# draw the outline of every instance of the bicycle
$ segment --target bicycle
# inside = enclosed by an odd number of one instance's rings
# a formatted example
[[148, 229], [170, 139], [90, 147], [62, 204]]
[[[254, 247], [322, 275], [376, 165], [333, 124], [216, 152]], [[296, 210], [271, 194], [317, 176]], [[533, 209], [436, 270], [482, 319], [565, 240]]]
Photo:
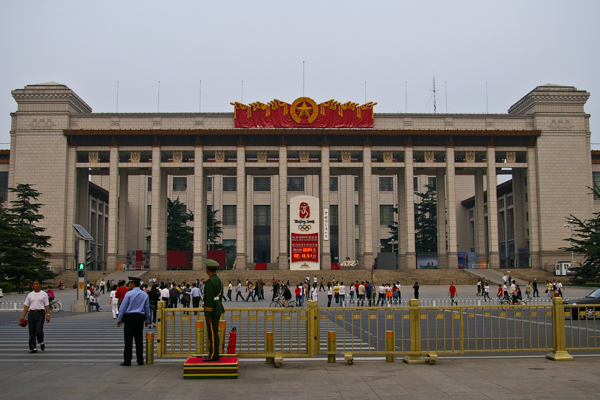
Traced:
[[62, 311], [62, 304], [60, 300], [54, 299], [50, 302], [50, 308], [53, 313], [56, 313]]
[[282, 296], [278, 296], [270, 303], [270, 307], [283, 307], [292, 308], [297, 306], [297, 305], [296, 301], [291, 299], [287, 302], [287, 307], [284, 303], [284, 299]]
[[503, 298], [500, 305], [501, 305], [504, 311], [508, 310], [508, 306], [520, 306], [527, 305], [527, 301], [522, 299], [517, 299], [514, 303], [510, 297], [506, 297], [504, 298]]

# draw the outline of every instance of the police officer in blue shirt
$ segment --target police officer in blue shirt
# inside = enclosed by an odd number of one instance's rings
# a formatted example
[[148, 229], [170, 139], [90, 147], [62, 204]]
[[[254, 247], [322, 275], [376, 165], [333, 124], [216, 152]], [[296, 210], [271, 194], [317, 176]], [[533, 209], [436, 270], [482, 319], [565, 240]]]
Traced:
[[126, 366], [131, 366], [133, 341], [135, 338], [136, 350], [136, 357], [138, 365], [144, 365], [143, 350], [143, 332], [144, 322], [146, 327], [149, 327], [151, 315], [149, 305], [149, 298], [147, 294], [140, 289], [140, 278], [136, 277], [129, 277], [129, 291], [126, 293], [119, 310], [117, 326], [120, 327], [123, 322], [125, 324], [124, 331], [124, 339], [125, 343], [124, 356], [124, 361], [119, 365]]

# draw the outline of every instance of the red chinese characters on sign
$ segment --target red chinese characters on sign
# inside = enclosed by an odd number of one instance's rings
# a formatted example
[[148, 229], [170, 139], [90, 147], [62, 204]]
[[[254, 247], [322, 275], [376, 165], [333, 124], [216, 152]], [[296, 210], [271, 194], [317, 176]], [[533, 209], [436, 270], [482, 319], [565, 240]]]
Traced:
[[301, 234], [291, 233], [291, 262], [311, 261], [318, 262], [318, 233], [312, 234]]
[[276, 99], [265, 104], [260, 102], [251, 103], [247, 105], [237, 102], [231, 103], [234, 107], [235, 128], [372, 128], [374, 119], [373, 107], [378, 103], [371, 102], [361, 105], [357, 103], [348, 102], [343, 104], [333, 100], [318, 104], [312, 99], [307, 97], [300, 97], [291, 104]]

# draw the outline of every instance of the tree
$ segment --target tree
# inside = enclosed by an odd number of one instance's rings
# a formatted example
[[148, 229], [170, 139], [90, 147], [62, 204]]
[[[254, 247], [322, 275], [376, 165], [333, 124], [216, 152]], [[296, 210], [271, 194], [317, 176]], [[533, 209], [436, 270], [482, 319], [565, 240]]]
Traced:
[[424, 193], [415, 192], [415, 195], [421, 198], [420, 202], [416, 203], [415, 224], [415, 250], [417, 253], [430, 252], [437, 252], [437, 204], [436, 191], [433, 185], [430, 184], [426, 185], [427, 191]]
[[[389, 244], [389, 242], [398, 243], [398, 222], [397, 222], [395, 217], [387, 226], [389, 228], [391, 236], [386, 240]], [[398, 208], [397, 206], [392, 208], [394, 215], [398, 215]], [[396, 248], [399, 249], [399, 247]]]
[[221, 221], [216, 218], [216, 214], [220, 211], [214, 209], [209, 205], [207, 212], [207, 242], [210, 244], [209, 247], [210, 250], [219, 250], [223, 249], [223, 245], [216, 240], [221, 237], [222, 231]]
[[[572, 246], [561, 248], [562, 250], [582, 255], [585, 259], [580, 265], [576, 267], [572, 265], [571, 269], [574, 273], [573, 282], [578, 283], [593, 283], [600, 282], [600, 213], [594, 213], [591, 219], [586, 220], [582, 220], [572, 214], [567, 217], [567, 222], [574, 227], [574, 233], [572, 237], [564, 240], [571, 243]], [[600, 189], [595, 187], [590, 189], [593, 194], [600, 197]]]
[[193, 250], [193, 228], [187, 225], [188, 222], [194, 220], [194, 214], [186, 209], [186, 205], [180, 202], [179, 197], [174, 201], [168, 198], [167, 199], [167, 250]]
[[38, 224], [45, 217], [38, 213], [43, 204], [36, 203], [40, 193], [28, 184], [18, 184], [16, 188], [8, 188], [15, 195], [16, 199], [12, 201], [12, 207], [8, 209], [0, 208], [0, 228], [2, 232], [0, 243], [0, 273], [4, 278], [17, 284], [21, 281], [37, 280], [41, 281], [52, 278], [56, 275], [48, 268], [50, 254], [45, 250], [51, 246], [49, 242], [50, 236], [42, 235], [46, 229]]

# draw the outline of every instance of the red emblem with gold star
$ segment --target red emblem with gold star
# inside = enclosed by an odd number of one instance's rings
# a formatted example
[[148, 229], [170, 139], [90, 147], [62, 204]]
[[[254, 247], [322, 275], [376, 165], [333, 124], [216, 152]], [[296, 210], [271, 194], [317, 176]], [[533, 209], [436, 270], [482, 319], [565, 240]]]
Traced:
[[332, 100], [320, 104], [308, 97], [300, 97], [291, 104], [275, 99], [266, 104], [259, 102], [251, 103], [247, 105], [240, 103], [231, 103], [234, 107], [235, 128], [372, 128], [374, 119], [373, 107], [378, 103], [371, 102], [361, 105], [352, 102], [342, 103]]

